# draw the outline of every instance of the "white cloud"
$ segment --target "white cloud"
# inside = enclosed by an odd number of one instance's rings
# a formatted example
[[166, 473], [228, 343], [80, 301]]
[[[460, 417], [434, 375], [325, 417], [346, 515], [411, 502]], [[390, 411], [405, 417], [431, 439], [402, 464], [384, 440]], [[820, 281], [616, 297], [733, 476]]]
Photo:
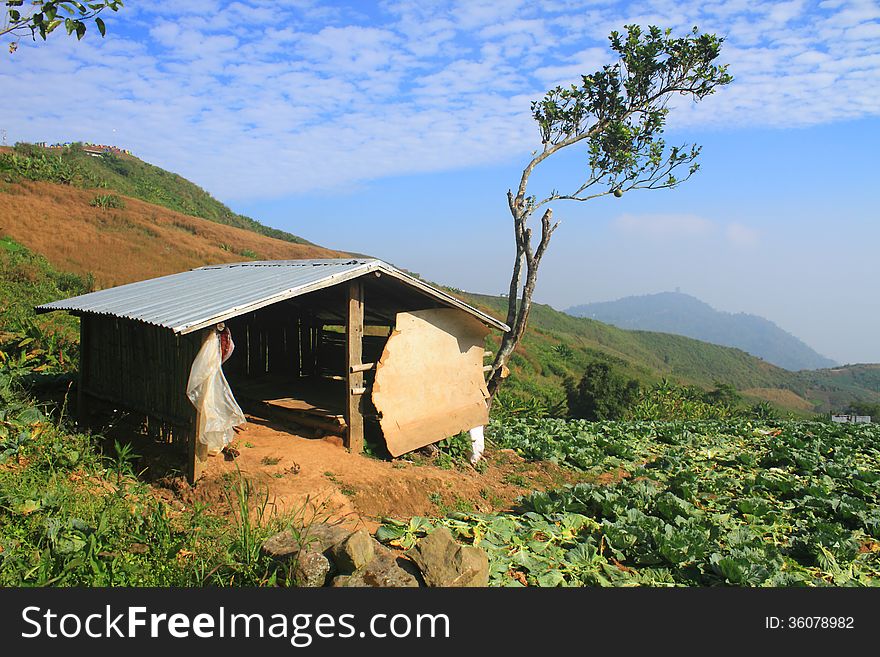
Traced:
[[579, 82], [582, 75], [591, 73], [601, 68], [608, 60], [608, 48], [593, 47], [575, 53], [567, 58], [568, 62], [560, 65], [544, 66], [537, 68], [534, 72], [535, 77], [542, 81], [547, 88], [566, 83]]
[[757, 229], [739, 222], [721, 223], [693, 214], [636, 214], [624, 213], [611, 220], [611, 227], [627, 239], [652, 242], [663, 241], [687, 242], [719, 246], [725, 244], [736, 249], [752, 249], [760, 244], [760, 233]]
[[731, 245], [741, 248], [750, 248], [756, 246], [759, 242], [759, 231], [743, 224], [734, 222], [725, 226], [725, 237]]
[[694, 0], [636, 0], [628, 3], [585, 0], [533, 3], [522, 0], [398, 0], [368, 10], [358, 3], [347, 7], [310, 1], [202, 0], [184, 3], [140, 2], [107, 17], [107, 39], [90, 34], [80, 43], [59, 36], [35, 47], [24, 41], [15, 56], [0, 55], [0, 89], [16, 102], [5, 105], [3, 126], [12, 139], [117, 141], [146, 159], [173, 168], [226, 200], [284, 196], [306, 191], [344, 187], [363, 180], [510, 161], [522, 157], [537, 145], [528, 105], [552, 85], [574, 82], [610, 60], [606, 34], [628, 22], [657, 23], [683, 32], [694, 24], [726, 36], [722, 59], [730, 64], [736, 82], [696, 106], [678, 101], [669, 125], [718, 127], [809, 125], [880, 114], [880, 4], [871, 0], [752, 2], [745, 0], [705, 3]]
[[633, 237], [653, 239], [677, 239], [698, 237], [708, 235], [713, 229], [712, 222], [696, 215], [686, 214], [622, 214], [612, 220], [611, 224], [613, 228]]

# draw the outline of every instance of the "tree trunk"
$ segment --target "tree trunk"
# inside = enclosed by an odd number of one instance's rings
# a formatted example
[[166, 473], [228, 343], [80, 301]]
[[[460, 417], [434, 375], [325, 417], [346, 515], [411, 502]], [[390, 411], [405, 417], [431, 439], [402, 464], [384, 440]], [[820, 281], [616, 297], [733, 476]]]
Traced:
[[[515, 228], [517, 254], [515, 260], [509, 289], [507, 323], [511, 329], [504, 334], [488, 377], [487, 386], [491, 402], [504, 380], [506, 365], [525, 332], [532, 302], [532, 297], [537, 281], [538, 267], [552, 235], [558, 224], [551, 224], [552, 210], [548, 209], [544, 213], [541, 220], [542, 227], [541, 238], [537, 248], [533, 250], [531, 243], [531, 230], [525, 226], [530, 214], [521, 210], [522, 202], [519, 198], [514, 201], [510, 192], [508, 192]], [[519, 288], [522, 276], [522, 267], [524, 261], [526, 266], [526, 279], [520, 294]]]

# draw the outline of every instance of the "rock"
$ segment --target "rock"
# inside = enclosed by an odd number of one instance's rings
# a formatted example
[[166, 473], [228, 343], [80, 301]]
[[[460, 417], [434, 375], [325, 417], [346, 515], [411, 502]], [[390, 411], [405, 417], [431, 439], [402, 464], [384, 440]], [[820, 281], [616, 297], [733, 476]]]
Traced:
[[331, 548], [330, 552], [337, 570], [339, 573], [347, 575], [361, 569], [372, 561], [375, 554], [374, 546], [375, 540], [365, 531], [359, 530], [349, 535], [346, 539]]
[[294, 581], [288, 583], [303, 587], [323, 587], [326, 582], [327, 576], [330, 571], [330, 562], [323, 554], [312, 551], [300, 552], [293, 575]]
[[335, 587], [418, 587], [421, 583], [420, 574], [413, 563], [398, 558], [394, 552], [379, 543], [364, 530], [352, 532], [338, 525], [330, 525], [321, 523], [302, 530], [302, 536], [286, 531], [272, 536], [263, 543], [262, 551], [279, 561], [289, 563], [295, 561], [290, 571], [291, 585], [312, 587], [325, 586], [329, 575], [333, 575], [330, 586]]
[[453, 567], [461, 574], [459, 578], [448, 585], [466, 587], [487, 587], [489, 582], [489, 563], [487, 553], [481, 548], [473, 546], [462, 545], [453, 562]]
[[411, 575], [416, 581], [419, 587], [425, 587], [427, 585], [420, 570], [416, 564], [409, 559], [400, 557], [396, 559], [397, 565], [404, 571]]
[[[417, 578], [400, 566], [394, 553], [383, 546], [377, 544], [379, 548], [375, 550], [375, 556], [367, 565], [344, 578], [338, 576], [334, 581], [334, 586], [358, 587], [419, 587], [419, 582]], [[339, 584], [335, 582], [341, 580]]]
[[265, 540], [261, 547], [262, 552], [277, 559], [284, 559], [298, 554], [300, 550], [300, 544], [297, 538], [289, 531], [285, 531], [274, 535]]
[[448, 528], [440, 527], [421, 540], [409, 554], [420, 569], [427, 585], [434, 587], [488, 587], [488, 557], [483, 549], [472, 546], [464, 546], [457, 544]]
[[288, 559], [293, 557], [302, 550], [301, 539], [305, 546], [306, 550], [320, 553], [330, 549], [347, 538], [351, 532], [337, 525], [331, 525], [320, 523], [302, 529], [296, 533], [289, 531], [281, 532], [270, 537], [262, 544], [262, 552], [277, 559]]
[[356, 572], [349, 576], [344, 586], [349, 587], [369, 587], [398, 588], [419, 587], [417, 579], [399, 567], [396, 563], [390, 564], [383, 562], [372, 562], [364, 569]]
[[435, 444], [429, 444], [415, 451], [421, 455], [427, 457], [432, 457], [439, 452], [439, 447]]
[[351, 530], [345, 528], [339, 525], [333, 525], [322, 523], [317, 523], [303, 530], [305, 540], [312, 549], [323, 552], [329, 550], [339, 543], [343, 541], [351, 534]]

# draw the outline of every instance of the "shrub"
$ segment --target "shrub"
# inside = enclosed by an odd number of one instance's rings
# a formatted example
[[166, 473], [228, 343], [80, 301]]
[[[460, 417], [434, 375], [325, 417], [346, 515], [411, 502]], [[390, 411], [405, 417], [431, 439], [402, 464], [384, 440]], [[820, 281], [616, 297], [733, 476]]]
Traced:
[[125, 203], [120, 197], [114, 194], [106, 194], [95, 196], [89, 204], [94, 207], [99, 207], [103, 209], [121, 209], [125, 208]]
[[579, 383], [575, 386], [570, 378], [566, 383], [570, 416], [592, 420], [611, 420], [623, 418], [639, 396], [639, 383], [633, 379], [627, 379], [612, 369], [609, 364], [602, 362], [592, 362], [587, 368]]

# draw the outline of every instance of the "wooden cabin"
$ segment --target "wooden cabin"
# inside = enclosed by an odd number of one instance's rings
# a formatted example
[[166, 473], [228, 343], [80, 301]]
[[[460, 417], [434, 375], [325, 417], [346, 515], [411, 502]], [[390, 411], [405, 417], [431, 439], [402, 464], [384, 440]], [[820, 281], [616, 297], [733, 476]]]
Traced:
[[162, 440], [188, 445], [188, 479], [196, 482], [208, 457], [205, 446], [198, 440], [199, 416], [185, 394], [190, 368], [208, 332], [228, 327], [236, 347], [222, 369], [241, 407], [288, 417], [295, 423], [342, 435], [349, 450], [362, 451], [365, 422], [377, 427], [393, 457], [488, 422], [484, 373], [484, 341], [490, 330], [508, 331], [507, 325], [452, 296], [375, 258], [251, 262], [210, 266], [108, 289], [39, 306], [37, 312], [64, 310], [81, 317], [81, 346], [77, 409], [85, 423], [94, 404], [108, 403], [142, 417], [147, 433]]

